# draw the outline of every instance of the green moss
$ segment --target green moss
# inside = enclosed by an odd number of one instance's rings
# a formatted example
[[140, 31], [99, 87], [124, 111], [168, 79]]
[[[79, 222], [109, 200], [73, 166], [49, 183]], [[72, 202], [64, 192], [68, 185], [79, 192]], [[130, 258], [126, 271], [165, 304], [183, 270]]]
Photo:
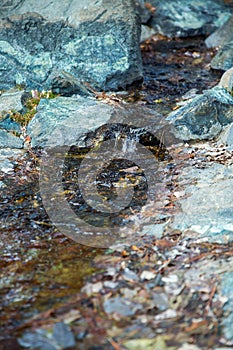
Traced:
[[24, 113], [23, 114], [13, 110], [9, 113], [12, 120], [18, 123], [22, 126], [26, 126], [34, 116], [37, 112], [37, 108], [41, 99], [41, 98], [45, 98], [50, 99], [55, 98], [59, 96], [51, 91], [43, 92], [45, 91], [41, 92], [36, 92], [35, 96], [33, 97], [31, 92], [31, 97], [28, 98], [25, 103], [26, 108], [26, 112]]

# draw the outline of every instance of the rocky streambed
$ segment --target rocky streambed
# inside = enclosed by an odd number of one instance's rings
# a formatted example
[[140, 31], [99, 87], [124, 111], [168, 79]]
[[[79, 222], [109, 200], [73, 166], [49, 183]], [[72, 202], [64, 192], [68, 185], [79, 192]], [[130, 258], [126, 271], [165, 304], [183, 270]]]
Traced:
[[[141, 22], [151, 26], [157, 34], [140, 44], [143, 65], [124, 71], [126, 56], [131, 60], [129, 67], [135, 66], [135, 55], [140, 51], [115, 52], [118, 64], [110, 80], [108, 69], [99, 71], [101, 58], [88, 59], [91, 47], [87, 46], [82, 59], [74, 63], [81, 71], [85, 60], [91, 62], [92, 76], [88, 72], [80, 81], [75, 78], [81, 74], [69, 68], [65, 54], [61, 56], [59, 41], [69, 43], [70, 59], [78, 59], [73, 53], [83, 42], [99, 48], [95, 38], [90, 39], [93, 24], [97, 19], [97, 32], [105, 46], [100, 50], [102, 54], [125, 43], [118, 38], [116, 47], [111, 38], [125, 35], [125, 25], [121, 22], [115, 37], [111, 28], [112, 13], [130, 21], [131, 38], [138, 38], [140, 22], [131, 7], [120, 1], [116, 11], [100, 11], [99, 16], [87, 18], [86, 11], [80, 12], [90, 26], [81, 25], [80, 38], [73, 40], [72, 33], [78, 28], [77, 24], [70, 29], [69, 25], [76, 20], [67, 9], [68, 26], [57, 22], [52, 27], [60, 40], [43, 42], [43, 35], [37, 37], [37, 50], [43, 44], [52, 67], [42, 74], [43, 58], [31, 50], [26, 62], [27, 52], [12, 66], [11, 77], [16, 77], [21, 89], [1, 92], [0, 101], [1, 116], [0, 127], [1, 243], [0, 316], [1, 324], [0, 349], [167, 349], [188, 350], [233, 348], [232, 319], [232, 190], [232, 113], [231, 74], [220, 81], [223, 72], [210, 68], [216, 60], [223, 57], [205, 41], [206, 36], [224, 22], [227, 31], [231, 10], [229, 4], [213, 0], [211, 26], [203, 7], [198, 11], [190, 0], [183, 11], [184, 17], [180, 22], [174, 21], [176, 12], [172, 1], [167, 2], [171, 15], [163, 28], [164, 5], [151, 2], [150, 7], [139, 1]], [[55, 16], [47, 18], [40, 4], [35, 8], [43, 17], [33, 14], [25, 15], [27, 2], [16, 3], [14, 8], [4, 5], [2, 58], [17, 57], [16, 49], [22, 39], [16, 35], [17, 46], [12, 39], [17, 28], [26, 27], [27, 41], [35, 27], [41, 32], [50, 30]], [[46, 92], [39, 89], [45, 78], [53, 92]], [[2, 81], [10, 88], [14, 81], [2, 75]], [[93, 81], [99, 81], [95, 68], [101, 76], [102, 91]], [[190, 15], [190, 7], [193, 21], [188, 29], [186, 16]], [[100, 17], [106, 25], [107, 36], [98, 22]], [[53, 65], [57, 59], [68, 71], [63, 72], [57, 64]], [[125, 87], [134, 80], [136, 84], [123, 91], [118, 90]], [[125, 187], [131, 194], [130, 201], [124, 191]], [[100, 197], [102, 201], [96, 207], [92, 207]], [[17, 72], [19, 63], [25, 70]], [[137, 85], [143, 75], [143, 86]], [[78, 176], [79, 170], [83, 171], [81, 181]], [[134, 43], [128, 40], [125, 47]], [[195, 23], [195, 13], [200, 17]], [[59, 9], [59, 16], [66, 16]], [[123, 210], [124, 199], [128, 201]], [[97, 153], [90, 153], [94, 147]]]

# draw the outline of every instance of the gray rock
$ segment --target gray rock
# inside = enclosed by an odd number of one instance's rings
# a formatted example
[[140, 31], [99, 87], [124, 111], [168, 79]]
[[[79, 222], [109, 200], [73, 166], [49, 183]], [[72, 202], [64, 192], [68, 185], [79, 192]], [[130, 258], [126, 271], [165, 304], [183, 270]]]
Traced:
[[200, 241], [204, 241], [213, 242], [221, 244], [226, 244], [233, 241], [233, 226], [232, 222], [233, 216], [233, 194], [232, 190], [233, 186], [233, 166], [231, 165], [227, 166], [215, 163], [213, 163], [210, 167], [203, 169], [198, 169], [191, 167], [185, 168], [180, 178], [194, 184], [186, 187], [186, 192], [187, 198], [181, 199], [179, 202], [181, 206], [181, 212], [174, 216], [174, 220], [171, 226], [174, 229], [178, 229], [186, 232], [185, 235], [191, 235], [192, 238], [196, 237]]
[[160, 239], [162, 237], [164, 230], [166, 226], [166, 222], [165, 224], [155, 224], [145, 225], [141, 231], [142, 235], [152, 236], [158, 239]]
[[156, 12], [149, 24], [160, 33], [169, 37], [179, 36], [180, 37], [210, 34], [217, 28], [226, 22], [230, 16], [230, 9], [218, 0], [208, 0], [204, 1], [188, 0], [169, 0], [165, 1], [155, 0], [151, 0], [150, 3], [156, 8]]
[[75, 347], [76, 341], [75, 343], [75, 338], [73, 333], [70, 329], [70, 327], [62, 322], [59, 322], [54, 325], [53, 329], [53, 333], [40, 328], [37, 329], [33, 332], [28, 331], [24, 333], [22, 337], [18, 339], [19, 344], [23, 347], [44, 350], [55, 350], [71, 348]]
[[24, 150], [18, 149], [0, 149], [0, 171], [5, 173], [9, 173], [13, 171], [14, 165], [15, 160], [20, 157], [23, 156], [24, 152]]
[[218, 144], [222, 144], [228, 148], [229, 150], [233, 150], [233, 123], [225, 127], [221, 133], [218, 138]]
[[141, 42], [142, 42], [148, 39], [153, 35], [157, 33], [156, 32], [155, 29], [152, 28], [146, 25], [142, 25], [141, 28]]
[[[86, 138], [87, 134], [108, 123], [122, 123], [128, 125], [133, 125], [139, 128], [145, 128], [155, 134], [161, 126], [159, 125], [161, 118], [157, 113], [143, 106], [135, 106], [128, 109], [126, 104], [124, 108], [100, 102], [93, 98], [89, 97], [59, 97], [52, 99], [42, 99], [39, 104], [36, 115], [29, 123], [27, 129], [27, 134], [31, 136], [32, 147], [40, 146], [41, 147], [61, 146], [74, 144], [80, 147], [86, 147], [87, 143]], [[104, 132], [100, 132], [99, 138], [103, 137]]]
[[227, 43], [233, 41], [233, 34], [232, 30], [233, 22], [233, 16], [231, 16], [224, 24], [208, 37], [205, 41], [206, 45], [208, 48], [215, 47], [221, 47]]
[[211, 62], [211, 66], [213, 69], [226, 70], [230, 69], [233, 65], [233, 33], [232, 29], [233, 21], [233, 16], [231, 16], [225, 24], [219, 28], [205, 40], [207, 47], [219, 47], [219, 49], [216, 55], [212, 60]]
[[140, 39], [140, 19], [135, 10], [135, 5], [133, 1], [119, 0], [99, 0], [94, 2], [90, 0], [82, 0], [78, 1], [66, 0], [61, 3], [49, 0], [35, 1], [37, 0], [23, 1], [12, 0], [9, 6], [0, 5], [1, 18], [0, 23], [0, 62], [1, 66], [0, 79], [0, 89], [8, 89], [16, 84], [22, 84], [28, 89], [49, 90], [49, 89], [69, 95], [80, 91], [81, 81], [90, 83], [94, 89], [117, 90], [142, 79], [142, 69], [139, 45]]
[[1, 120], [0, 123], [0, 129], [3, 129], [10, 132], [15, 132], [19, 134], [21, 134], [21, 128], [20, 124], [14, 121], [8, 116], [7, 116]]
[[233, 39], [232, 41], [226, 44], [219, 49], [218, 52], [211, 62], [211, 66], [213, 69], [222, 70], [227, 70], [233, 67]]
[[[31, 138], [31, 143], [32, 147], [59, 146], [75, 144], [86, 147], [86, 145], [82, 138], [89, 132], [99, 127], [103, 124], [109, 122], [113, 108], [109, 105], [97, 102], [96, 100], [91, 98], [75, 97], [71, 98], [65, 97], [60, 97], [53, 99], [42, 99], [38, 107], [38, 112], [28, 124], [27, 133]], [[76, 143], [79, 138], [80, 141]]]
[[170, 123], [173, 129], [175, 136], [183, 140], [198, 140], [213, 139], [219, 134], [222, 129], [222, 127], [233, 122], [233, 98], [223, 87], [215, 87], [206, 91], [201, 95], [190, 100], [184, 105], [177, 110], [173, 112], [166, 118]]
[[0, 148], [16, 148], [18, 149], [23, 148], [23, 140], [4, 130], [0, 130]]
[[21, 128], [20, 124], [13, 121], [9, 116], [7, 112], [13, 111], [22, 112], [23, 110], [23, 106], [21, 101], [24, 93], [24, 91], [7, 91], [0, 96], [0, 129], [3, 129], [10, 132], [15, 132], [19, 134], [21, 133]]
[[139, 279], [138, 275], [133, 271], [128, 268], [125, 268], [122, 275], [124, 279], [124, 280], [129, 281], [133, 281], [137, 282]]
[[137, 311], [142, 309], [142, 306], [143, 305], [134, 303], [126, 299], [118, 297], [114, 297], [106, 300], [105, 301], [103, 305], [105, 312], [109, 314], [110, 313], [117, 313], [123, 316], [134, 316]]
[[220, 86], [228, 90], [229, 91], [233, 90], [233, 66], [232, 68], [228, 69], [222, 76], [218, 85], [219, 86]]
[[224, 306], [224, 318], [222, 323], [223, 331], [225, 338], [229, 341], [233, 341], [233, 326], [232, 328], [233, 320], [233, 311], [232, 313], [233, 307], [233, 293], [232, 295], [233, 287], [233, 272], [226, 272], [221, 276], [221, 280], [220, 289], [221, 295], [227, 298], [227, 302]]
[[24, 93], [24, 91], [7, 91], [0, 96], [0, 115], [3, 115], [5, 111], [6, 112], [12, 111], [12, 110], [20, 112], [23, 110], [22, 99], [22, 97]]

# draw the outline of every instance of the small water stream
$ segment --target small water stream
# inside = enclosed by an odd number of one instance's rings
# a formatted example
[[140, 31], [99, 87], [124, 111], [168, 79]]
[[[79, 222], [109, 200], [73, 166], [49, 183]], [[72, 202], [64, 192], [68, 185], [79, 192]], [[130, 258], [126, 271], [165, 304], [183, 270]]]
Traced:
[[[38, 182], [38, 166], [39, 153], [33, 151], [28, 153], [24, 158], [16, 164], [14, 173], [8, 175], [0, 174], [0, 180], [4, 181], [5, 187], [1, 189], [0, 216], [1, 235], [0, 240], [0, 265], [1, 269], [0, 282], [0, 320], [2, 332], [0, 339], [15, 332], [26, 320], [39, 313], [60, 305], [71, 296], [79, 292], [85, 278], [96, 270], [92, 261], [97, 255], [105, 254], [105, 250], [89, 248], [82, 246], [62, 235], [51, 223], [42, 204]], [[176, 101], [189, 90], [195, 88], [199, 92], [216, 84], [220, 74], [209, 70], [208, 65], [214, 52], [206, 50], [202, 38], [168, 40], [161, 37], [156, 37], [150, 41], [142, 44], [142, 51], [144, 66], [144, 86], [139, 92], [131, 91], [128, 98], [128, 103], [135, 107], [135, 103], [140, 102], [154, 109], [164, 116], [174, 107]], [[135, 192], [132, 200], [127, 208], [119, 214], [98, 214], [95, 210], [95, 222], [91, 221], [94, 213], [81, 197], [77, 182], [77, 173], [80, 163], [88, 150], [72, 147], [66, 156], [63, 184], [67, 199], [75, 213], [82, 216], [92, 224], [109, 226], [116, 225], [123, 225], [132, 211], [139, 211], [146, 201], [147, 182], [142, 169], [136, 167], [132, 161], [118, 160], [107, 165], [99, 174], [96, 181], [99, 194], [109, 201], [117, 199], [117, 184], [122, 181], [132, 184]], [[166, 167], [170, 160], [165, 151], [150, 134], [145, 132], [129, 130], [123, 125], [121, 130], [117, 129], [112, 130], [107, 133], [109, 139], [114, 139], [116, 148], [123, 139], [123, 152], [138, 152], [134, 141], [144, 143], [152, 153], [156, 154], [158, 160]], [[162, 182], [164, 178], [160, 174], [157, 182]], [[132, 172], [125, 171], [133, 168]]]

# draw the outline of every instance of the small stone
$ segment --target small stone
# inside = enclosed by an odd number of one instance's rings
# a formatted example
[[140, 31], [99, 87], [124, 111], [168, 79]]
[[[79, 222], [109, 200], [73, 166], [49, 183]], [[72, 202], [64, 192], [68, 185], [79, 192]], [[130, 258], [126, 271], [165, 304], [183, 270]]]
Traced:
[[203, 350], [197, 346], [193, 344], [191, 344], [186, 343], [182, 345], [178, 350]]
[[82, 292], [86, 293], [89, 297], [90, 296], [93, 294], [101, 292], [103, 289], [103, 284], [102, 282], [98, 282], [96, 283], [92, 283], [94, 284], [90, 283], [86, 284], [82, 289]]
[[162, 320], [174, 318], [176, 318], [178, 314], [177, 315], [177, 311], [172, 309], [169, 309], [155, 316], [155, 320], [157, 321]]
[[116, 298], [113, 298], [105, 300], [103, 306], [106, 313], [117, 313], [123, 316], [133, 316], [137, 311], [142, 309], [142, 305], [133, 303], [130, 301], [123, 298], [118, 297], [114, 297]]
[[139, 279], [139, 278], [136, 273], [131, 270], [127, 268], [125, 268], [122, 275], [125, 280], [128, 281], [138, 281]]
[[114, 289], [118, 286], [118, 282], [108, 281], [104, 281], [103, 284], [105, 288]]
[[156, 276], [157, 275], [153, 272], [144, 270], [141, 274], [140, 278], [142, 281], [147, 280], [151, 280], [155, 278]]

